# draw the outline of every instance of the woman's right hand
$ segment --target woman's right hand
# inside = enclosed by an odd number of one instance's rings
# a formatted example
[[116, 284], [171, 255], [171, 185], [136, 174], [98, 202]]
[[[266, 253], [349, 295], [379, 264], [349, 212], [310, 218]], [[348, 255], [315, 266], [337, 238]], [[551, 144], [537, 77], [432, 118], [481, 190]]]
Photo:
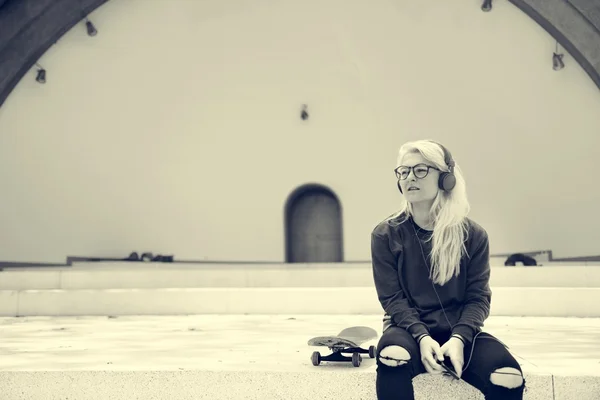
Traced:
[[421, 360], [424, 366], [428, 373], [433, 374], [439, 374], [443, 372], [443, 368], [436, 362], [436, 359], [440, 361], [440, 362], [444, 360], [444, 357], [439, 344], [430, 336], [424, 336], [419, 343], [421, 356]]

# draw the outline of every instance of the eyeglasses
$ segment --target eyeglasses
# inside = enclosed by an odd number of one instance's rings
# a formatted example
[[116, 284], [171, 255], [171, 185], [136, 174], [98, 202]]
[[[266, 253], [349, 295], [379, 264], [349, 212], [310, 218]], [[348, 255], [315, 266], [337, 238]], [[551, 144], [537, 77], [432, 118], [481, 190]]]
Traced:
[[430, 169], [439, 170], [438, 168], [424, 164], [418, 164], [412, 167], [405, 166], [401, 166], [397, 167], [394, 171], [397, 179], [402, 180], [408, 179], [411, 169], [416, 177], [420, 179], [425, 178], [428, 174]]

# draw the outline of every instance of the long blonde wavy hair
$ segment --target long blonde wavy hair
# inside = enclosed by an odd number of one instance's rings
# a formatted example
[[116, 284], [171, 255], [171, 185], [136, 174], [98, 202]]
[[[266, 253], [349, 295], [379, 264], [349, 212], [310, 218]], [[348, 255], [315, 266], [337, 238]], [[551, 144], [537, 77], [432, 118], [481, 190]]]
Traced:
[[[454, 171], [456, 179], [455, 187], [449, 192], [439, 189], [430, 210], [430, 218], [433, 224], [431, 263], [431, 271], [430, 276], [433, 281], [439, 285], [443, 285], [453, 277], [459, 275], [461, 258], [467, 252], [465, 244], [468, 233], [468, 228], [466, 218], [470, 210], [470, 205], [467, 197], [465, 180], [459, 166], [455, 162]], [[446, 164], [443, 150], [437, 143], [427, 140], [419, 140], [405, 143], [399, 150], [396, 166], [400, 165], [405, 154], [418, 152], [427, 160], [441, 171], [450, 171]], [[412, 205], [402, 196], [400, 209], [387, 219], [394, 219], [405, 213], [404, 221], [413, 215]]]

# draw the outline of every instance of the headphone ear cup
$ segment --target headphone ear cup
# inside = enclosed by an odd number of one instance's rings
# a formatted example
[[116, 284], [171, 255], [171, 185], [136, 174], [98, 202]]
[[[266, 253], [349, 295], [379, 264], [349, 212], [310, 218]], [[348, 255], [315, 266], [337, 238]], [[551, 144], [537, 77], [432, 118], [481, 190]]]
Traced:
[[440, 176], [438, 184], [439, 188], [446, 191], [450, 191], [455, 187], [456, 181], [454, 174], [447, 172], [443, 172]]
[[398, 188], [401, 194], [402, 192], [403, 194], [402, 189], [399, 181], [398, 179], [397, 184]]

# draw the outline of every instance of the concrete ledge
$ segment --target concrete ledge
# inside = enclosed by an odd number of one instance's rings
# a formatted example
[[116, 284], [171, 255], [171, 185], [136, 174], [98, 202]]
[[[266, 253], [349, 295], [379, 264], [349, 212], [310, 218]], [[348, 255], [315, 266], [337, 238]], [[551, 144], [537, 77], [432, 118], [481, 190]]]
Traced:
[[18, 302], [19, 292], [14, 291], [0, 290], [0, 316], [14, 316], [18, 315], [19, 306]]
[[[0, 309], [3, 316], [142, 315], [223, 314], [274, 314], [289, 313], [312, 314], [376, 314], [382, 312], [375, 289], [367, 287], [327, 288], [282, 288], [186, 288], [140, 289], [70, 290], [42, 290], [0, 291], [0, 298], [17, 299], [6, 302]], [[490, 313], [499, 316], [600, 317], [600, 288], [503, 288], [494, 288]]]
[[[0, 372], [0, 391], [6, 400], [27, 400], [31, 399], [64, 400], [65, 396], [79, 400], [110, 400], [199, 399], [224, 400], [261, 399], [284, 399], [305, 400], [342, 398], [347, 400], [376, 399], [375, 386], [375, 372], [358, 372], [342, 368], [337, 371], [289, 372], [242, 371], [84, 371], [36, 372]], [[552, 376], [525, 376], [528, 389], [524, 396], [525, 400], [572, 400], [575, 392], [578, 400], [597, 400], [600, 396], [600, 378], [580, 379], [564, 378], [561, 382], [562, 386], [568, 386], [570, 390], [553, 396]], [[420, 375], [413, 382], [419, 400], [474, 400], [485, 399], [481, 393], [464, 382], [451, 382], [438, 376]]]
[[[6, 270], [0, 273], [0, 290], [63, 289], [185, 288], [265, 287], [373, 287], [373, 278], [370, 264], [304, 264], [300, 266], [288, 267], [284, 265], [211, 265], [192, 264], [188, 265], [155, 263], [104, 263], [92, 266], [54, 269], [36, 269]], [[582, 266], [546, 266], [542, 267], [493, 267], [490, 282], [492, 288], [507, 287], [543, 287], [600, 288], [600, 267]]]
[[[381, 315], [297, 315], [286, 313], [281, 315], [228, 315], [97, 317], [45, 317], [1, 318], [2, 344], [0, 363], [0, 397], [7, 400], [20, 399], [166, 399], [375, 399], [375, 360], [365, 357], [360, 367], [355, 369], [350, 363], [324, 363], [314, 368], [309, 358], [313, 350], [328, 352], [324, 348], [307, 346], [309, 337], [333, 333], [352, 325], [372, 326], [381, 335]], [[596, 400], [600, 397], [600, 350], [597, 345], [600, 335], [600, 319], [490, 317], [484, 328], [504, 342], [522, 367], [528, 388], [524, 399], [559, 399]], [[463, 382], [449, 381], [442, 377], [423, 374], [414, 379], [418, 399], [484, 399], [480, 392]], [[378, 338], [364, 345], [377, 344]]]
[[587, 400], [600, 399], [600, 379], [595, 377], [580, 377], [574, 376], [570, 377], [554, 376], [553, 379], [554, 383], [553, 384], [554, 395], [552, 398], [557, 400], [562, 399], [568, 399]]

